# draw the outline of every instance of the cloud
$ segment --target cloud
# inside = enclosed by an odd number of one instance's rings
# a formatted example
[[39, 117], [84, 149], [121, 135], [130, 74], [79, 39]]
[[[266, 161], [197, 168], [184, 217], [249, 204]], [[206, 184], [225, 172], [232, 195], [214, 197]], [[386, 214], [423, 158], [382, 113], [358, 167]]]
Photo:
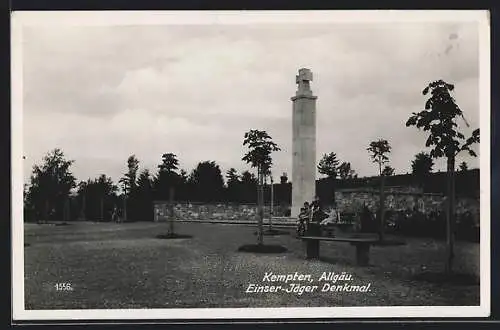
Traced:
[[[296, 92], [295, 77], [300, 67], [312, 68], [314, 76], [312, 88], [317, 97], [317, 157], [334, 150], [342, 160], [349, 161], [362, 176], [376, 174], [365, 148], [371, 140], [384, 137], [393, 145], [392, 164], [400, 174], [407, 172], [413, 155], [422, 150], [426, 136], [414, 129], [403, 126], [411, 112], [420, 110], [426, 100], [421, 91], [430, 81], [442, 78], [456, 85], [455, 97], [473, 128], [479, 125], [478, 92], [478, 30], [475, 24], [415, 23], [359, 24], [261, 25], [217, 25], [27, 28], [23, 31], [24, 145], [27, 156], [25, 174], [29, 176], [31, 165], [40, 161], [44, 153], [58, 146], [75, 159], [74, 170], [79, 179], [93, 178], [103, 171], [117, 180], [124, 173], [126, 158], [135, 153], [143, 166], [155, 170], [163, 152], [177, 153], [183, 167], [190, 171], [200, 160], [215, 160], [226, 170], [231, 166], [243, 171], [249, 167], [240, 160], [245, 151], [242, 145], [243, 134], [250, 129], [266, 129], [283, 150], [273, 155], [276, 173], [291, 172], [291, 97]], [[470, 159], [470, 165], [478, 165], [477, 160]]]

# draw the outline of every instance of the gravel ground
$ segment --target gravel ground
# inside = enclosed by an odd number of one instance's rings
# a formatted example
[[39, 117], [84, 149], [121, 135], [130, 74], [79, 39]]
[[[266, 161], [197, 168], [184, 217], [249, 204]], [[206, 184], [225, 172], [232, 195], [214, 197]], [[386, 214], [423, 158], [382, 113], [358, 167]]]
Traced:
[[[289, 252], [278, 254], [257, 254], [237, 252], [238, 246], [256, 242], [255, 227], [240, 225], [181, 223], [176, 225], [176, 233], [193, 235], [186, 239], [157, 239], [156, 235], [167, 233], [167, 223], [135, 223], [125, 224], [80, 222], [64, 226], [25, 224], [25, 243], [31, 244], [25, 248], [25, 297], [26, 309], [86, 309], [196, 307], [291, 307], [368, 306], [464, 306], [479, 305], [479, 285], [434, 284], [413, 279], [415, 275], [425, 271], [442, 271], [445, 254], [444, 242], [422, 239], [408, 239], [405, 246], [371, 248], [371, 265], [367, 267], [355, 266], [355, 249], [350, 244], [325, 242], [321, 246], [321, 260], [311, 261], [305, 260], [303, 243], [292, 235], [264, 236], [265, 243], [285, 245]], [[456, 270], [479, 276], [479, 244], [457, 242]], [[349, 284], [367, 288], [367, 292], [322, 292], [321, 288], [332, 281], [318, 281], [324, 272], [351, 275], [351, 281], [338, 281], [335, 285]], [[304, 286], [317, 286], [314, 292], [295, 293], [291, 292], [246, 293], [249, 285], [275, 285], [287, 289], [291, 283]], [[276, 274], [311, 274], [311, 280], [284, 283], [263, 281], [268, 272]], [[55, 283], [70, 283], [72, 290], [56, 290]]]

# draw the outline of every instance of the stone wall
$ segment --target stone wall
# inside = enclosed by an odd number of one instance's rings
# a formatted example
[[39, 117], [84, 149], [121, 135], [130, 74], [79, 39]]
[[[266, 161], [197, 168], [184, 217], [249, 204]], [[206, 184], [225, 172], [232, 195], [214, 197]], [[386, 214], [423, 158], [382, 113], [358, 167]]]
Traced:
[[[410, 210], [416, 208], [420, 211], [427, 214], [434, 211], [445, 211], [445, 196], [438, 194], [433, 194], [421, 193], [420, 191], [410, 189], [407, 191], [387, 190], [385, 204], [387, 210], [399, 211]], [[337, 206], [341, 212], [354, 212], [359, 211], [365, 204], [372, 212], [376, 212], [379, 202], [379, 191], [375, 189], [347, 189], [334, 192]], [[475, 215], [479, 216], [479, 200], [472, 198], [463, 198], [457, 197], [456, 201], [458, 214], [462, 214], [468, 211]]]
[[[175, 219], [190, 221], [211, 221], [256, 223], [257, 219], [257, 206], [252, 204], [220, 203], [216, 204], [176, 202], [174, 206]], [[393, 187], [387, 188], [386, 199], [386, 210], [393, 211], [404, 211], [416, 208], [427, 215], [433, 211], [444, 211], [445, 196], [438, 194], [428, 194], [411, 187]], [[358, 213], [365, 204], [375, 214], [377, 210], [379, 201], [379, 191], [375, 189], [343, 189], [335, 192], [337, 207], [341, 213]], [[472, 198], [463, 198], [457, 197], [457, 213], [462, 214], [468, 211], [479, 221], [479, 200]], [[155, 201], [154, 206], [155, 221], [165, 221], [168, 217], [168, 203], [164, 201]], [[273, 212], [274, 217], [273, 223], [281, 221], [292, 224], [293, 219], [284, 220], [285, 211], [289, 209], [289, 205], [273, 205]], [[264, 219], [270, 219], [270, 205], [264, 205]], [[332, 203], [323, 202], [326, 212], [332, 207]]]
[[[257, 205], [253, 204], [239, 204], [229, 203], [209, 204], [197, 203], [177, 202], [174, 206], [174, 214], [176, 219], [196, 221], [220, 221], [243, 222], [257, 222]], [[155, 221], [165, 221], [168, 217], [168, 202], [156, 201], [154, 204]], [[270, 218], [271, 205], [264, 205], [264, 216], [266, 219]], [[280, 215], [280, 206], [276, 206], [273, 213], [279, 217]]]

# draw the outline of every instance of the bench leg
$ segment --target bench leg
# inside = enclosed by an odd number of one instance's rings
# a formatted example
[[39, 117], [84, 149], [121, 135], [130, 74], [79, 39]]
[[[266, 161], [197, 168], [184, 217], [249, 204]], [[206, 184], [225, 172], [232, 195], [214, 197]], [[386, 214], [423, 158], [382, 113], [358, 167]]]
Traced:
[[356, 247], [356, 256], [357, 264], [361, 266], [367, 266], [369, 263], [369, 256], [370, 244], [357, 244]]
[[307, 240], [306, 243], [306, 255], [307, 259], [318, 259], [319, 257], [319, 246], [320, 248], [319, 241], [317, 240]]

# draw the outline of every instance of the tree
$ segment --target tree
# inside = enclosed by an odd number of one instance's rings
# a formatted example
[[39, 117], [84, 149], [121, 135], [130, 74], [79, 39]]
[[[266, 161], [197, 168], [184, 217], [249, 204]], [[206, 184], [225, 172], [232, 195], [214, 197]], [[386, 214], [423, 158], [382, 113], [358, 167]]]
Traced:
[[180, 171], [180, 178], [182, 182], [187, 182], [188, 178], [188, 174], [186, 170], [182, 169]]
[[230, 201], [238, 201], [240, 196], [239, 197], [240, 194], [239, 189], [241, 184], [239, 175], [238, 174], [235, 168], [230, 168], [226, 173], [227, 188], [227, 192], [228, 194], [227, 199]]
[[413, 176], [418, 180], [421, 186], [423, 186], [430, 174], [433, 170], [434, 163], [433, 159], [429, 154], [424, 152], [419, 152], [421, 153], [416, 154], [414, 159], [411, 164]]
[[468, 170], [468, 166], [466, 162], [464, 160], [461, 164], [460, 162], [459, 169], [462, 172], [466, 172]]
[[240, 178], [239, 201], [249, 203], [257, 203], [256, 193], [258, 190], [258, 180], [256, 176], [252, 173], [246, 170], [241, 173]]
[[136, 188], [137, 184], [137, 175], [139, 164], [139, 162], [135, 155], [132, 155], [128, 157], [127, 162], [127, 168], [128, 170], [124, 175], [119, 181], [122, 185], [122, 190], [125, 195], [129, 195], [130, 192]]
[[256, 185], [258, 184], [258, 180], [254, 174], [248, 171], [243, 171], [241, 174], [241, 181], [243, 184]]
[[174, 202], [177, 190], [186, 176], [186, 172], [181, 170], [181, 176], [177, 173], [179, 166], [179, 162], [176, 155], [172, 153], [164, 153], [162, 157], [161, 163], [157, 166], [158, 172], [156, 176], [152, 180], [152, 195], [157, 199], [164, 200], [168, 200], [169, 218], [169, 222], [168, 235], [175, 235], [174, 224]]
[[101, 174], [97, 179], [88, 179], [87, 181], [83, 181], [78, 184], [77, 199], [80, 203], [81, 207], [80, 211], [82, 218], [103, 221], [109, 218], [106, 216], [111, 214], [112, 210], [117, 203], [117, 198], [116, 194], [118, 187], [113, 183], [112, 179], [104, 174]]
[[240, 182], [238, 173], [237, 172], [235, 168], [230, 168], [226, 173], [227, 185], [228, 187], [236, 185]]
[[338, 175], [339, 160], [337, 159], [337, 155], [333, 152], [324, 155], [320, 160], [317, 167], [320, 174], [326, 175], [329, 182], [331, 195], [331, 196], [327, 197], [335, 200], [335, 180]]
[[319, 162], [318, 166], [317, 166], [319, 173], [325, 175], [329, 178], [331, 179], [335, 179], [337, 177], [339, 169], [339, 160], [337, 159], [337, 155], [333, 152], [327, 154], [326, 155], [325, 153]]
[[177, 195], [180, 200], [188, 201], [190, 196], [189, 191], [189, 186], [188, 182], [189, 180], [189, 176], [187, 171], [183, 169], [180, 169], [179, 176], [178, 175], [177, 190], [179, 191]]
[[465, 139], [464, 134], [458, 130], [458, 126], [456, 120], [459, 116], [463, 119], [467, 127], [469, 126], [464, 116], [463, 112], [457, 104], [451, 94], [454, 89], [454, 85], [441, 80], [430, 82], [423, 90], [423, 95], [430, 95], [425, 104], [425, 109], [417, 113], [413, 112], [406, 123], [406, 127], [413, 126], [429, 133], [426, 143], [426, 147], [432, 148], [430, 155], [433, 158], [446, 158], [447, 162], [447, 257], [445, 268], [446, 273], [450, 274], [452, 270], [454, 255], [455, 206], [455, 160], [457, 155], [463, 151], [467, 151], [471, 156], [476, 157], [476, 153], [471, 148], [473, 144], [479, 143], [480, 137], [479, 129], [475, 129], [469, 138]]
[[152, 188], [151, 175], [148, 169], [144, 169], [139, 175], [137, 182], [137, 187], [139, 191], [144, 191], [149, 190]]
[[389, 154], [392, 148], [387, 140], [383, 139], [380, 139], [376, 141], [372, 141], [367, 149], [369, 152], [373, 163], [378, 164], [379, 168], [379, 175], [382, 176], [382, 171], [383, 165], [389, 162], [389, 158], [388, 158], [387, 154]]
[[199, 163], [193, 171], [190, 180], [194, 189], [198, 201], [205, 202], [220, 202], [221, 200], [224, 184], [222, 173], [219, 166], [213, 161], [204, 161]]
[[273, 142], [271, 136], [270, 137], [266, 131], [255, 130], [247, 131], [244, 136], [243, 146], [247, 146], [249, 150], [242, 159], [253, 167], [257, 169], [258, 185], [258, 228], [259, 226], [258, 235], [258, 244], [263, 245], [263, 219], [264, 215], [263, 210], [263, 189], [264, 177], [270, 170], [272, 163], [271, 153], [275, 151], [279, 151], [280, 149], [277, 144]]
[[162, 155], [162, 162], [158, 167], [160, 171], [163, 171], [169, 173], [173, 173], [177, 171], [179, 163], [176, 155], [172, 153], [166, 153]]
[[154, 188], [157, 198], [164, 200], [168, 200], [171, 194], [173, 194], [176, 187], [178, 186], [181, 179], [178, 173], [177, 173], [179, 162], [176, 155], [172, 153], [166, 153], [162, 155], [162, 162], [158, 166], [158, 173], [155, 179], [153, 184]]
[[137, 182], [137, 206], [140, 216], [149, 221], [153, 221], [154, 217], [152, 205], [153, 195], [153, 191], [152, 180], [151, 175], [148, 169], [144, 169], [139, 175]]
[[339, 165], [338, 170], [339, 177], [343, 180], [350, 179], [351, 179], [355, 177], [356, 176], [355, 172], [351, 167], [351, 166], [350, 162], [343, 162]]
[[385, 176], [390, 176], [394, 175], [395, 171], [396, 170], [392, 167], [387, 165], [388, 166], [385, 166], [382, 172], [382, 175]]
[[34, 164], [26, 199], [30, 209], [34, 210], [34, 215], [38, 222], [42, 221], [47, 221], [50, 219], [58, 219], [62, 218], [64, 211], [64, 206], [70, 195], [70, 190], [76, 187], [76, 180], [70, 170], [70, 168], [74, 161], [65, 159], [65, 156], [61, 149], [57, 148], [47, 153], [44, 157], [42, 165], [35, 165]]
[[383, 173], [382, 166], [390, 161], [388, 155], [391, 151], [391, 147], [388, 141], [384, 139], [380, 139], [376, 141], [372, 141], [367, 149], [369, 153], [373, 163], [377, 164], [379, 168], [380, 180], [380, 190], [379, 213], [379, 239], [384, 241], [385, 223], [385, 193], [384, 191], [385, 177], [387, 173]]
[[137, 174], [139, 166], [139, 162], [135, 155], [130, 155], [127, 160], [127, 171], [124, 175], [119, 181], [122, 186], [124, 209], [123, 215], [124, 221], [127, 221], [128, 215], [128, 205], [126, 204], [131, 204], [132, 208], [132, 219], [137, 217], [135, 206], [135, 192], [137, 185]]
[[101, 174], [95, 182], [96, 184], [97, 193], [100, 197], [100, 204], [99, 202], [100, 210], [100, 219], [103, 220], [106, 218], [106, 215], [111, 215], [112, 210], [117, 202], [116, 197], [116, 193], [118, 188], [113, 182], [111, 178], [106, 176], [105, 174]]

